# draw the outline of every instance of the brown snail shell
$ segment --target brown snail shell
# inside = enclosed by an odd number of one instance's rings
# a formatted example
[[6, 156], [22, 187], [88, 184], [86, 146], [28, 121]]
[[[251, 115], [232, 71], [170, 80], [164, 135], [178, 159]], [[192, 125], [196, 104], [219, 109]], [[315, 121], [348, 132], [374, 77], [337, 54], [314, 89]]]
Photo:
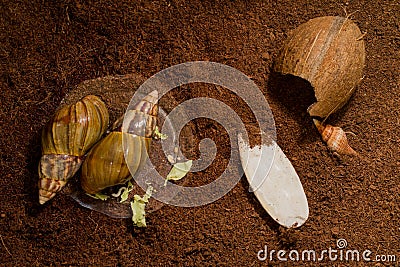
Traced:
[[55, 115], [47, 124], [43, 130], [41, 139], [42, 145], [42, 156], [40, 161], [38, 170], [39, 174], [39, 203], [43, 204], [55, 195], [79, 169], [82, 163], [82, 158], [93, 145], [99, 140], [106, 130], [109, 122], [109, 115], [105, 105], [98, 96], [89, 95], [74, 104], [65, 106], [56, 111]]
[[82, 188], [89, 194], [94, 194], [108, 187], [127, 182], [132, 176], [140, 170], [148, 157], [148, 152], [152, 138], [155, 129], [158, 112], [158, 91], [153, 91], [145, 97], [130, 110], [125, 114], [125, 124], [121, 125], [124, 117], [119, 118], [114, 124], [114, 130], [92, 148], [88, 154], [82, 166], [81, 181]]
[[349, 146], [346, 134], [340, 127], [335, 127], [331, 125], [327, 124], [324, 124], [319, 121], [315, 119], [314, 118], [314, 123], [321, 135], [323, 140], [327, 145], [330, 150], [339, 154], [355, 156], [359, 154]]
[[300, 77], [310, 82], [314, 90], [317, 101], [308, 108], [308, 113], [313, 117], [325, 118], [339, 109], [347, 102], [354, 91], [358, 83], [362, 80], [363, 74], [362, 75], [365, 59], [365, 49], [360, 30], [356, 24], [347, 18], [336, 16], [327, 16], [312, 19], [296, 28], [288, 37], [277, 58], [274, 65], [274, 71], [284, 74], [289, 74]]

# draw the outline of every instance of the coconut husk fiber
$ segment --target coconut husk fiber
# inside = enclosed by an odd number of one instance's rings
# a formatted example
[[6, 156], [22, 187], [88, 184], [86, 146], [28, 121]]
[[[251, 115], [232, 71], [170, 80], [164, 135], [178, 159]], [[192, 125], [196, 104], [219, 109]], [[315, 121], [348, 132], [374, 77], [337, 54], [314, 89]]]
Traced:
[[275, 62], [274, 69], [277, 72], [297, 76], [309, 81], [314, 90], [317, 102], [311, 105], [308, 109], [310, 116], [323, 118], [327, 117], [346, 104], [356, 87], [362, 78], [365, 59], [365, 50], [364, 43], [361, 32], [357, 25], [348, 18], [336, 16], [326, 16], [312, 19], [293, 30], [287, 39]]

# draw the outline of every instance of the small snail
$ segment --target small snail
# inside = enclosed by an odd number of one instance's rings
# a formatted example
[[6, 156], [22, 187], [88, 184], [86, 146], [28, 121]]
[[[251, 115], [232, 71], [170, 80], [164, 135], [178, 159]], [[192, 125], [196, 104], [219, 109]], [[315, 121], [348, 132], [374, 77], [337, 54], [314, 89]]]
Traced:
[[147, 152], [150, 146], [153, 134], [155, 129], [158, 112], [158, 91], [153, 91], [146, 96], [130, 110], [126, 112], [124, 123], [122, 123], [124, 117], [119, 118], [113, 125], [113, 131], [93, 147], [88, 154], [82, 166], [81, 181], [82, 188], [89, 194], [95, 194], [108, 187], [127, 182], [131, 177], [131, 173], [134, 175], [144, 164], [148, 156]]
[[327, 145], [330, 150], [339, 154], [349, 155], [356, 156], [359, 154], [349, 146], [347, 139], [346, 134], [340, 127], [335, 127], [331, 125], [321, 123], [321, 122], [315, 119], [313, 119], [314, 123], [322, 137], [323, 140]]
[[65, 106], [58, 110], [43, 130], [41, 139], [42, 147], [42, 157], [41, 157], [38, 170], [39, 174], [39, 203], [43, 204], [55, 195], [79, 169], [82, 163], [82, 158], [89, 150], [101, 137], [107, 129], [109, 120], [109, 115], [105, 105], [98, 96], [89, 95], [74, 104]]

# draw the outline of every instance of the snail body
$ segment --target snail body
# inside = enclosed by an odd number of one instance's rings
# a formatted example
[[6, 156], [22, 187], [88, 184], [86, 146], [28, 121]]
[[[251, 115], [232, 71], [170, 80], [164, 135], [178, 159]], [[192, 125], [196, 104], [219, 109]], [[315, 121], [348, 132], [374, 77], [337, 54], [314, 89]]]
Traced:
[[41, 144], [42, 142], [42, 156], [40, 160], [38, 169], [39, 175], [39, 203], [43, 204], [55, 196], [56, 193], [62, 189], [70, 178], [78, 171], [82, 163], [82, 158], [93, 145], [99, 140], [106, 130], [109, 122], [109, 115], [105, 105], [98, 96], [89, 95], [74, 104], [65, 106], [58, 110], [42, 131]]
[[93, 147], [88, 154], [82, 166], [81, 179], [81, 185], [84, 191], [90, 194], [95, 194], [108, 187], [125, 183], [142, 168], [148, 157], [148, 152], [152, 138], [155, 129], [158, 112], [158, 95], [157, 91], [153, 91], [146, 96], [130, 110], [126, 111], [124, 123], [123, 121], [124, 117], [119, 118], [113, 125], [113, 131]]
[[313, 119], [314, 123], [318, 130], [321, 135], [322, 139], [327, 145], [330, 150], [339, 154], [355, 156], [359, 154], [353, 149], [349, 146], [346, 134], [340, 127], [336, 127], [328, 124], [324, 124], [317, 120]]

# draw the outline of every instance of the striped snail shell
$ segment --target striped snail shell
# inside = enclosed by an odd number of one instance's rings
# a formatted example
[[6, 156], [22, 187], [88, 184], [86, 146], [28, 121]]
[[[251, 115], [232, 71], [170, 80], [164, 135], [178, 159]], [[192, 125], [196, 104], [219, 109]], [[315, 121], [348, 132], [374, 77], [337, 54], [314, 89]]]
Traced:
[[335, 127], [331, 125], [327, 124], [324, 124], [319, 121], [315, 119], [313, 119], [314, 123], [322, 137], [323, 140], [327, 145], [330, 150], [339, 154], [355, 156], [359, 154], [358, 153], [352, 149], [348, 143], [347, 139], [346, 134], [340, 127]]
[[42, 148], [42, 157], [41, 157], [38, 170], [39, 174], [39, 203], [42, 204], [54, 197], [55, 195], [79, 169], [82, 163], [82, 158], [87, 152], [101, 137], [107, 129], [109, 121], [109, 115], [105, 105], [98, 96], [89, 95], [74, 104], [65, 106], [59, 109], [43, 129], [41, 138]]
[[[158, 91], [153, 91], [146, 96], [130, 110], [125, 114], [125, 121], [123, 116], [116, 121], [113, 126], [113, 131], [93, 147], [88, 154], [82, 166], [81, 181], [82, 188], [89, 194], [95, 194], [108, 187], [125, 183], [142, 168], [148, 157], [148, 152], [152, 138], [155, 129], [158, 112]], [[129, 165], [128, 169], [127, 161]]]

